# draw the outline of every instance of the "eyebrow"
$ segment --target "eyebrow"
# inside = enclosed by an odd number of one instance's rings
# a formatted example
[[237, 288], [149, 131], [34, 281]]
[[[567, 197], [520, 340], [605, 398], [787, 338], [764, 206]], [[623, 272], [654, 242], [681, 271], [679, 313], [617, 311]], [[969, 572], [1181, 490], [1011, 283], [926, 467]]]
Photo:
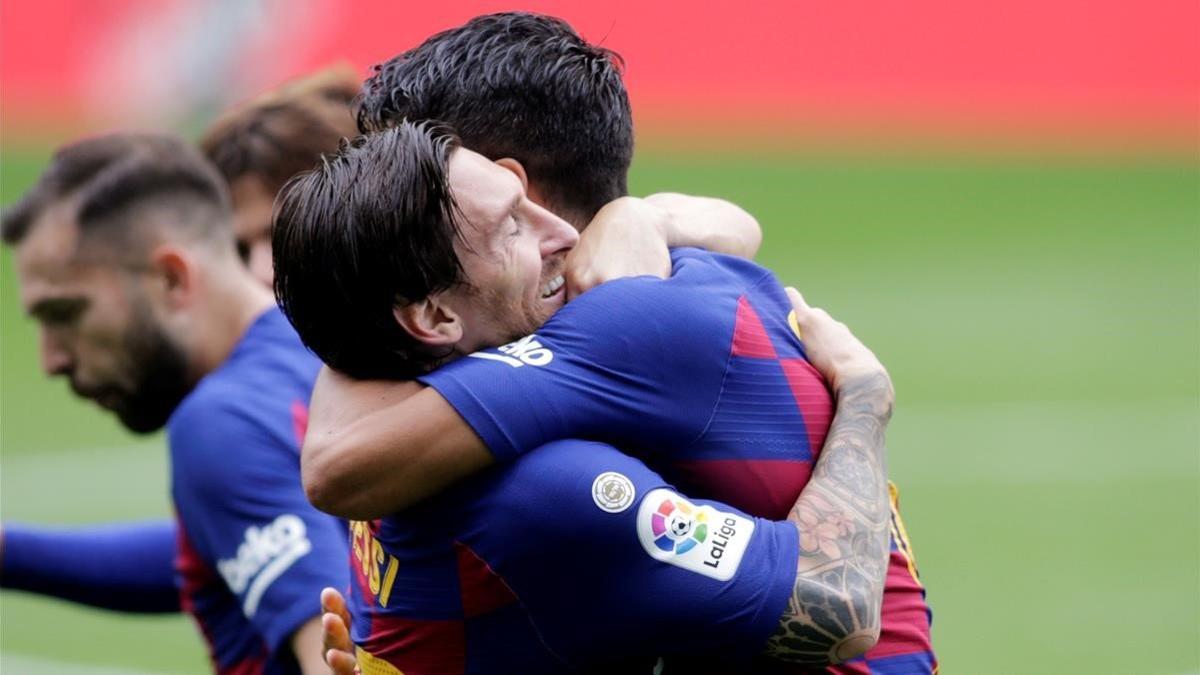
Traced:
[[29, 307], [26, 313], [31, 317], [43, 320], [56, 318], [55, 314], [73, 311], [85, 307], [89, 301], [85, 298], [81, 297], [59, 297], [39, 300]]

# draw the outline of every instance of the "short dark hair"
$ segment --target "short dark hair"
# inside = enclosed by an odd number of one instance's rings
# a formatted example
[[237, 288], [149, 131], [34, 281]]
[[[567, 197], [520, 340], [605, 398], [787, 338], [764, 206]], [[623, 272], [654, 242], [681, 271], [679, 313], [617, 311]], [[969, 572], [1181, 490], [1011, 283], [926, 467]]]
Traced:
[[323, 154], [335, 152], [343, 139], [358, 135], [350, 104], [359, 92], [360, 79], [350, 68], [330, 68], [285, 85], [226, 113], [217, 119], [201, 139], [200, 148], [230, 184], [245, 176], [257, 177], [272, 196], [295, 174], [314, 168]]
[[39, 216], [56, 201], [77, 195], [76, 221], [85, 235], [104, 229], [111, 244], [133, 244], [126, 219], [117, 218], [129, 209], [150, 202], [176, 202], [182, 199], [208, 207], [211, 212], [202, 218], [183, 218], [173, 225], [195, 229], [194, 234], [227, 239], [232, 250], [231, 206], [226, 186], [214, 167], [194, 148], [182, 139], [171, 135], [142, 133], [119, 133], [82, 140], [59, 148], [36, 183], [11, 207], [4, 211], [0, 232], [5, 243], [18, 246]]
[[624, 63], [615, 52], [587, 43], [563, 19], [527, 13], [501, 13], [477, 17], [460, 26], [434, 35], [418, 46], [376, 66], [374, 75], [364, 83], [357, 116], [363, 134], [392, 126], [404, 120], [436, 119], [453, 126], [465, 146], [492, 159], [511, 157], [520, 161], [553, 210], [585, 223], [605, 204], [628, 193], [626, 180], [634, 149], [630, 103], [620, 74]]
[[459, 211], [449, 187], [448, 168], [450, 154], [461, 142], [446, 126], [426, 122], [408, 123], [355, 139], [312, 171], [297, 176], [280, 191], [273, 226], [274, 283], [277, 300], [305, 344], [328, 365], [351, 376], [361, 378], [410, 378], [434, 368], [445, 355], [432, 354], [395, 320], [393, 309], [401, 303], [416, 301], [463, 282], [464, 273], [454, 247], [458, 234]]

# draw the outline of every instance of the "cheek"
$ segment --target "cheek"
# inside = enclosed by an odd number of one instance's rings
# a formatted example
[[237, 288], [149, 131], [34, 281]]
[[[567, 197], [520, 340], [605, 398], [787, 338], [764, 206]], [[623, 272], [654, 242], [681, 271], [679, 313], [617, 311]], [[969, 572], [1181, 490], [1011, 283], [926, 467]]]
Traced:
[[253, 276], [266, 286], [271, 287], [273, 280], [273, 265], [271, 245], [270, 240], [260, 240], [251, 246], [248, 262], [248, 266]]
[[130, 345], [134, 343], [136, 327], [122, 317], [115, 317], [110, 313], [101, 313], [87, 321], [81, 322], [78, 332], [78, 344], [80, 352], [80, 360], [86, 362], [92, 370], [112, 375], [116, 379], [120, 379], [135, 365], [136, 355], [130, 353]]
[[518, 262], [518, 266], [521, 271], [521, 276], [523, 283], [533, 286], [535, 294], [540, 283], [543, 269], [543, 262], [538, 244], [535, 240], [531, 245], [525, 247], [521, 252], [521, 256]]
[[80, 325], [70, 336], [71, 349], [75, 357], [76, 369], [85, 375], [107, 379], [125, 369], [127, 359], [123, 353], [123, 336], [106, 327]]

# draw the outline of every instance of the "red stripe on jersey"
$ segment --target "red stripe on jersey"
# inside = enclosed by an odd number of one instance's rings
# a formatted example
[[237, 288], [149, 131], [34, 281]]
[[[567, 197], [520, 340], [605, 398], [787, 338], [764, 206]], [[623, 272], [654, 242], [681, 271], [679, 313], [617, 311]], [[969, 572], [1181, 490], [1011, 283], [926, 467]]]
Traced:
[[802, 414], [809, 441], [811, 453], [814, 461], [821, 451], [834, 414], [834, 405], [832, 396], [822, 376], [808, 361], [799, 358], [779, 360], [797, 404]]
[[732, 349], [732, 356], [771, 359], [776, 358], [776, 351], [759, 317], [749, 303], [746, 297], [742, 296], [739, 300], [736, 315]]
[[469, 619], [495, 610], [516, 601], [516, 596], [503, 579], [497, 574], [465, 544], [455, 542], [462, 608], [464, 617]]
[[890, 553], [889, 567], [885, 583], [885, 591], [882, 609], [882, 630], [879, 643], [865, 655], [868, 659], [881, 658], [897, 655], [932, 651], [928, 607], [925, 601], [923, 587], [910, 573], [907, 557], [897, 549]]
[[220, 675], [259, 675], [264, 672], [266, 661], [265, 655], [251, 655], [235, 663], [224, 666], [221, 665], [216, 652], [216, 643], [212, 628], [197, 611], [197, 597], [207, 589], [212, 588], [214, 584], [223, 584], [215, 572], [196, 551], [187, 534], [182, 522], [177, 519], [177, 552], [174, 564], [176, 572], [180, 579], [180, 589], [181, 609], [192, 617], [201, 632], [207, 646], [209, 658], [213, 665], [213, 670]]
[[722, 459], [718, 460], [693, 460], [673, 461], [671, 465], [674, 472], [672, 479], [683, 489], [733, 506], [761, 517], [778, 520], [786, 518], [792, 507], [800, 490], [809, 480], [813, 468], [810, 462], [799, 460]]
[[297, 401], [292, 402], [291, 413], [294, 433], [298, 445], [302, 446], [307, 431], [309, 412], [307, 406], [301, 401]]
[[176, 519], [177, 527], [177, 551], [174, 563], [176, 573], [180, 580], [180, 589], [181, 609], [193, 617], [203, 636], [215, 671], [219, 669], [214, 642], [210, 627], [196, 614], [195, 599], [205, 586], [215, 582], [216, 578], [215, 572], [209, 567], [195, 550], [186, 533], [182, 521]]
[[217, 668], [218, 675], [260, 675], [264, 672], [266, 664], [265, 659], [249, 657], [242, 661], [226, 668]]
[[465, 624], [459, 620], [420, 620], [383, 615], [379, 615], [374, 618], [371, 635], [362, 648], [375, 657], [389, 663], [406, 675], [463, 675], [466, 668], [466, 649]]

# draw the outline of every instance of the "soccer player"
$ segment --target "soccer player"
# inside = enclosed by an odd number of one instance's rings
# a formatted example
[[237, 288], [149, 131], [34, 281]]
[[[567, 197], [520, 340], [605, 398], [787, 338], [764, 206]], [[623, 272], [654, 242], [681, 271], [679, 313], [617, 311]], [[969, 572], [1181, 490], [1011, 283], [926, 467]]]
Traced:
[[[350, 68], [336, 67], [290, 82], [222, 115], [207, 131], [198, 144], [230, 186], [238, 252], [255, 277], [269, 288], [271, 284], [270, 227], [271, 208], [275, 193], [292, 175], [311, 168], [323, 153], [333, 153], [341, 140], [358, 134], [349, 103], [357, 93], [361, 81]], [[137, 612], [177, 612], [182, 610], [174, 569], [177, 535], [174, 521], [138, 522], [60, 529], [50, 529], [7, 523], [0, 542], [0, 586], [54, 596], [107, 609]], [[80, 565], [74, 551], [89, 550], [89, 565]]]
[[[209, 645], [215, 671], [243, 673], [328, 672], [320, 656], [319, 604], [312, 597], [322, 586], [345, 584], [346, 527], [343, 523], [310, 507], [299, 482], [298, 452], [305, 425], [306, 406], [319, 363], [305, 350], [262, 286], [239, 260], [234, 247], [229, 196], [220, 175], [197, 151], [169, 135], [118, 134], [85, 140], [59, 149], [41, 178], [2, 219], [3, 241], [14, 247], [23, 307], [39, 323], [44, 370], [70, 379], [71, 389], [114, 413], [128, 429], [141, 433], [167, 427], [171, 459], [171, 491], [177, 517], [178, 541], [175, 562], [183, 608], [195, 616]], [[163, 560], [156, 554], [117, 573], [134, 577], [143, 570], [156, 579], [162, 575]], [[149, 547], [158, 552], [162, 528], [144, 532]], [[75, 549], [76, 566], [87, 567], [94, 551]], [[101, 557], [114, 553], [112, 540], [100, 540]], [[126, 544], [139, 537], [125, 532]], [[6, 559], [6, 578], [14, 570]]]
[[[435, 364], [536, 327], [564, 304], [561, 264], [578, 237], [568, 224], [528, 199], [518, 173], [462, 148], [445, 128], [407, 123], [366, 137], [284, 190], [275, 220], [276, 282], [281, 305], [310, 347], [332, 365], [365, 375], [372, 364], [394, 377], [427, 372]], [[672, 635], [661, 652], [721, 647], [717, 633], [732, 639], [726, 656], [742, 662], [762, 648], [776, 658], [819, 665], [855, 657], [875, 642], [887, 555], [889, 513], [880, 437], [870, 453], [839, 452], [829, 463], [833, 476], [806, 496], [819, 506], [796, 519], [807, 526], [801, 538], [792, 524], [754, 523], [725, 506], [684, 519], [694, 509], [656, 477], [628, 483], [629, 464], [582, 464], [577, 453], [531, 471], [565, 482], [558, 492], [539, 482], [515, 499], [532, 500], [540, 490], [568, 507], [562, 518], [567, 526], [591, 522], [567, 495], [575, 491], [623, 513], [641, 493], [637, 528], [612, 533], [645, 548], [640, 557], [622, 552], [621, 542], [602, 536], [612, 554], [594, 561], [612, 580], [586, 565], [568, 583], [597, 583], [602, 594], [626, 608], [646, 635]], [[633, 405], [650, 400], [666, 417], [647, 420], [641, 441], [665, 454], [709, 443], [702, 429], [681, 446], [676, 439], [693, 419], [749, 443], [776, 435], [781, 458], [809, 439], [795, 412], [797, 395], [812, 397], [811, 409], [828, 409], [828, 391], [773, 382], [771, 367], [807, 366], [791, 328], [768, 335], [751, 307], [732, 339], [747, 341], [748, 369], [707, 348], [724, 340], [709, 333], [728, 303], [748, 294], [762, 310], [779, 309], [771, 275], [750, 262], [691, 251], [677, 255], [676, 273], [666, 281], [643, 277], [604, 284], [565, 307], [541, 331], [556, 339], [555, 325], [571, 324], [570, 337], [586, 331], [600, 346], [593, 376], [579, 378], [570, 341], [552, 341], [476, 354], [421, 377], [436, 387], [391, 407], [440, 461], [480, 440], [439, 395], [444, 375], [480, 364], [550, 372], [561, 357], [578, 387], [522, 396], [520, 379], [493, 372], [501, 386], [463, 386], [476, 403], [463, 413], [470, 424], [488, 416], [513, 443], [502, 450], [511, 459], [532, 434], [564, 431], [552, 418], [568, 408], [587, 418], [587, 390], [602, 391], [601, 422], [617, 421], [615, 397], [625, 385]], [[568, 630], [553, 599], [574, 607], [587, 599], [547, 580], [552, 569], [530, 564], [531, 557], [487, 544], [504, 527], [477, 515], [494, 509], [467, 507], [472, 516], [460, 521], [440, 499], [377, 525], [354, 525], [360, 584], [352, 589], [359, 641], [372, 654], [407, 672], [460, 672], [456, 663], [514, 663], [504, 672], [554, 672], [550, 662], [522, 663], [539, 636], [551, 652], [577, 666], [600, 657], [600, 646], [621, 656], [648, 655], [646, 642], [596, 640], [605, 632], [587, 626]], [[707, 404], [710, 371], [727, 383], [735, 402], [758, 380], [764, 431], [749, 430], [717, 401]], [[689, 368], [699, 395], [670, 408], [653, 376], [637, 376], [641, 347], [667, 371]], [[626, 590], [697, 586], [668, 611], [615, 594], [618, 578], [628, 579]], [[512, 425], [494, 418], [505, 389], [525, 407]], [[646, 322], [647, 330], [623, 331], [605, 321]], [[445, 604], [445, 585], [461, 594], [461, 604]], [[470, 490], [449, 500], [474, 504], [481, 497]], [[412, 404], [438, 419], [408, 419]], [[602, 465], [623, 477], [606, 486]], [[445, 438], [427, 438], [432, 427], [448, 432]], [[524, 479], [500, 478], [502, 484], [523, 486]], [[486, 496], [505, 491], [484, 482]], [[767, 540], [736, 535], [759, 530]], [[466, 648], [451, 640], [467, 631]], [[677, 332], [680, 322], [697, 336]], [[322, 284], [309, 271], [323, 270]]]
[[[257, 280], [270, 288], [273, 273], [270, 251], [270, 219], [274, 195], [290, 177], [315, 165], [322, 154], [335, 152], [341, 139], [358, 135], [350, 104], [361, 82], [350, 68], [335, 67], [292, 81], [218, 117], [198, 143], [230, 187], [233, 210], [233, 228], [239, 254]], [[0, 586], [45, 594], [108, 609], [138, 612], [179, 612], [181, 608], [174, 570], [177, 535], [174, 521], [111, 524], [63, 529], [48, 529], [8, 523], [0, 541]], [[79, 565], [75, 551], [89, 550], [89, 565]]]
[[[610, 142], [592, 148], [585, 141], [594, 137], [594, 129], [628, 130], [628, 105], [611, 55], [584, 43], [563, 23], [544, 17], [505, 14], [479, 18], [437, 36], [384, 65], [366, 86], [358, 120], [366, 131], [386, 127], [401, 119], [445, 119], [461, 130], [468, 146], [481, 147], [493, 158], [515, 157], [540, 169], [525, 171], [531, 199], [548, 205], [578, 227], [587, 223], [594, 205], [622, 195], [632, 145]], [[394, 452], [412, 438], [412, 428], [398, 423], [389, 407], [400, 391], [412, 392], [418, 387], [354, 382], [327, 372], [318, 384], [312, 423], [318, 431], [311, 440], [305, 462], [308, 493], [324, 508], [350, 517], [371, 518], [407, 506], [468, 471], [490, 464], [494, 458], [473, 431], [458, 421], [433, 432], [440, 443], [453, 444], [453, 433], [462, 433], [467, 454], [442, 456], [426, 445], [416, 457]], [[743, 453], [722, 462], [716, 454], [698, 462], [674, 456], [668, 466], [650, 457], [652, 466], [699, 495], [723, 497], [760, 515], [780, 514], [806, 476], [813, 452], [821, 446], [815, 437], [789, 461], [773, 461], [768, 451], [781, 445], [769, 438], [759, 439], [760, 457]], [[883, 671], [882, 659], [889, 659], [893, 669], [912, 661], [927, 671], [934, 666], [928, 635], [928, 611], [898, 514], [894, 514], [891, 558], [884, 604], [883, 634], [877, 648], [867, 655], [872, 668]], [[536, 129], [549, 129], [565, 147], [565, 158], [557, 158], [541, 134], [529, 134], [503, 123], [509, 117], [523, 119]], [[752, 339], [739, 345], [744, 371], [773, 366], [752, 359], [770, 354]], [[795, 382], [816, 383], [812, 373], [806, 373], [793, 353], [774, 352]], [[563, 407], [532, 395], [518, 415], [545, 422], [544, 411]], [[614, 322], [622, 306], [613, 306], [594, 315], [607, 321], [592, 331], [623, 330]], [[348, 359], [359, 358], [367, 369], [373, 368], [363, 342], [346, 349]], [[502, 356], [515, 361], [539, 350], [528, 342], [510, 347], [515, 353]], [[654, 410], [675, 411], [686, 407], [667, 396], [656, 400]], [[345, 462], [348, 451], [371, 455], [371, 461]], [[808, 430], [820, 431], [819, 412], [810, 410]], [[627, 405], [611, 407], [606, 412], [645, 413]], [[586, 111], [587, 125], [572, 126], [578, 111]], [[726, 314], [726, 319], [740, 325], [743, 312]], [[658, 306], [650, 310], [651, 320], [667, 310]], [[589, 331], [579, 331], [573, 338], [590, 339]], [[508, 115], [488, 115], [492, 105]], [[461, 73], [455, 78], [437, 77], [444, 72]], [[562, 430], [565, 425], [553, 420], [553, 429]], [[696, 411], [685, 408], [683, 421]], [[772, 328], [782, 329], [778, 315]], [[561, 108], [546, 103], [567, 101]], [[799, 443], [793, 432], [787, 443]], [[507, 431], [507, 421], [494, 425]], [[394, 435], [410, 434], [398, 442]]]
[[199, 142], [202, 152], [212, 161], [229, 185], [235, 215], [234, 230], [240, 254], [256, 278], [270, 288], [273, 277], [270, 230], [272, 207], [276, 193], [293, 176], [314, 166], [322, 155], [335, 152], [342, 139], [358, 135], [350, 104], [361, 86], [361, 78], [349, 67], [333, 67], [286, 84], [224, 114], [213, 123]]

